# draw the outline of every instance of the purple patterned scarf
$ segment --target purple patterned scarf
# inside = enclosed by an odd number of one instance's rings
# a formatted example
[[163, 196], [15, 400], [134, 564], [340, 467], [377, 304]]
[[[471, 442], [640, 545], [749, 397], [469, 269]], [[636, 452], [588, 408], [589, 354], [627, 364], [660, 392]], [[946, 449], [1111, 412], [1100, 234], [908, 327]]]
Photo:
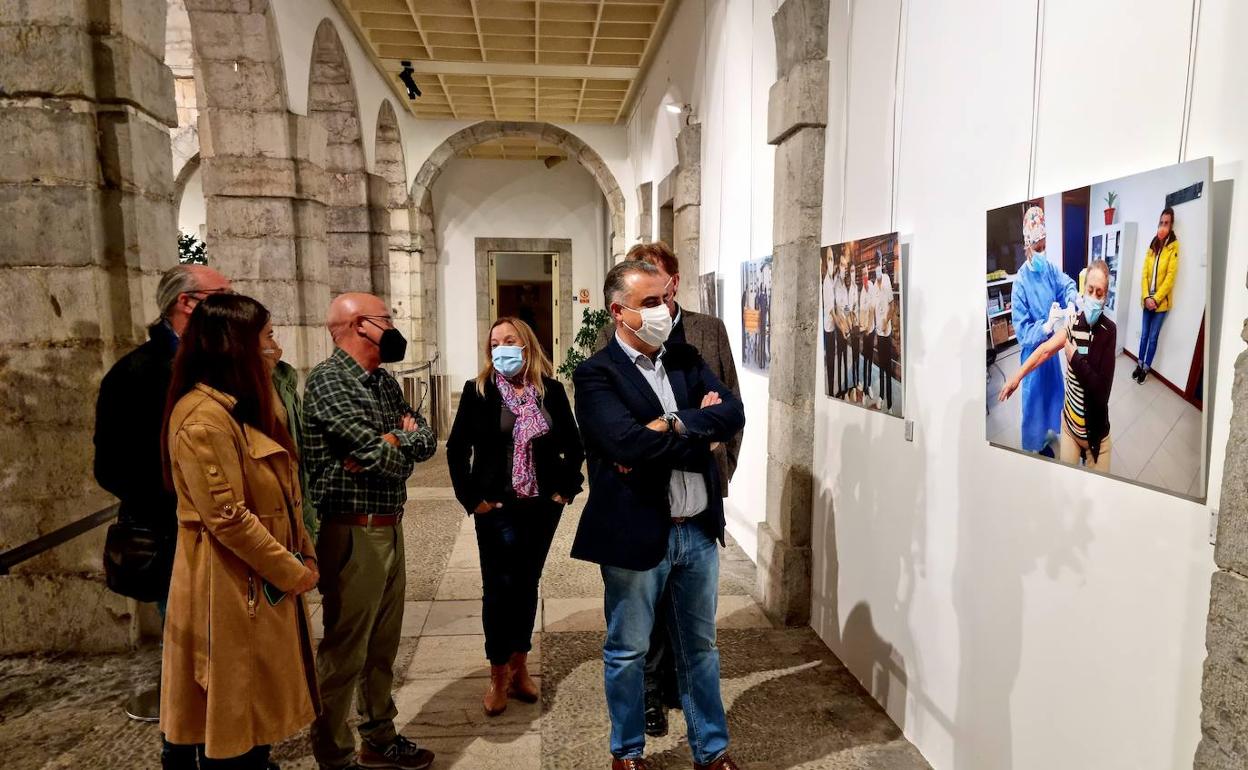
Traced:
[[519, 498], [530, 498], [538, 496], [538, 487], [532, 455], [532, 440], [548, 433], [550, 429], [538, 403], [536, 390], [531, 383], [526, 384], [523, 392], [518, 395], [509, 380], [495, 372], [495, 382], [505, 405], [514, 416], [513, 441], [514, 446], [512, 474], [513, 488]]

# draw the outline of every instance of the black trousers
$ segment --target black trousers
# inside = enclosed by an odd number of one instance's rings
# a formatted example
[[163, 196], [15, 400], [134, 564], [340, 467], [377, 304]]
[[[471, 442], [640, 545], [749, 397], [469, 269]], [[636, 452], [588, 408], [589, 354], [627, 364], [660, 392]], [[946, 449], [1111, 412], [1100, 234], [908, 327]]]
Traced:
[[860, 382], [860, 355], [862, 344], [862, 333], [857, 329], [852, 329], [850, 336], [850, 346], [851, 350], [850, 363], [850, 387], [857, 388]]
[[835, 358], [836, 352], [834, 340], [836, 332], [829, 332], [825, 331], [823, 334], [824, 348], [825, 380], [825, 395], [830, 396], [835, 395]]
[[529, 653], [538, 604], [538, 586], [550, 546], [562, 514], [562, 506], [547, 498], [532, 498], [505, 503], [503, 507], [488, 513], [474, 515], [483, 583], [482, 616], [487, 657], [492, 665], [506, 664], [512, 653]]
[[250, 751], [240, 756], [226, 759], [213, 759], [206, 757], [204, 745], [187, 745], [171, 744], [162, 738], [162, 752], [161, 756], [162, 770], [228, 770], [266, 770], [269, 766], [269, 760], [271, 747], [267, 745], [256, 746]]
[[669, 591], [665, 588], [661, 595], [655, 610], [655, 617], [650, 639], [650, 645], [646, 656], [644, 685], [647, 698], [658, 698], [671, 708], [680, 708], [679, 687], [676, 675], [675, 657], [672, 653], [667, 624], [668, 608], [671, 602]]
[[892, 405], [891, 376], [892, 344], [892, 336], [876, 336], [876, 364], [879, 370], [879, 380], [881, 391], [880, 397], [886, 399], [887, 406], [891, 411]]

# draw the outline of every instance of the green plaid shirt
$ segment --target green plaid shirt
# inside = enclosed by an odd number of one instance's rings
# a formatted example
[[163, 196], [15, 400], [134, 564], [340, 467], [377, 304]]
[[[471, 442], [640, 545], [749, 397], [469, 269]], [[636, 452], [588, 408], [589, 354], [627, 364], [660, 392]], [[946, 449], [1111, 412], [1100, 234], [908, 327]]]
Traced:
[[[303, 454], [310, 478], [310, 495], [323, 518], [339, 514], [386, 514], [398, 512], [406, 501], [406, 482], [416, 463], [429, 459], [436, 452], [436, 440], [426, 421], [405, 402], [399, 383], [383, 368], [369, 374], [347, 353], [339, 348], [325, 361], [315, 367], [308, 376], [304, 400], [304, 433]], [[419, 429], [411, 432], [398, 429], [403, 414], [414, 413]], [[360, 473], [350, 473], [342, 465], [348, 456], [364, 468]], [[399, 441], [397, 449], [380, 437], [391, 432]]]

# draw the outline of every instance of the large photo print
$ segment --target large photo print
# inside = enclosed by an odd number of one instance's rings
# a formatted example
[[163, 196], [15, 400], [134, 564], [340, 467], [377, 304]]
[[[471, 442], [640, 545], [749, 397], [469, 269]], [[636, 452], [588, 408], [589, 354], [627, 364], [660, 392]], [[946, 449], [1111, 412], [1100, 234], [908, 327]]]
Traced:
[[1016, 203], [987, 212], [986, 276], [987, 438], [993, 444], [1197, 499], [1205, 497], [1205, 317], [1209, 288], [1211, 158], [1206, 158]]
[[822, 248], [820, 263], [823, 351], [826, 396], [898, 417], [902, 417], [904, 388], [901, 258], [897, 232], [829, 246]]

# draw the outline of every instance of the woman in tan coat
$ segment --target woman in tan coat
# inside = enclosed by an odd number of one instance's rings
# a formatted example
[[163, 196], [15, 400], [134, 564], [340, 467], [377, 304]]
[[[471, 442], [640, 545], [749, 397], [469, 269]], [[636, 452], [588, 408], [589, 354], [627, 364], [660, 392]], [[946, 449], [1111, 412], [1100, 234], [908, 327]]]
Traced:
[[312, 544], [302, 520], [297, 458], [290, 436], [275, 415], [273, 390], [260, 350], [273, 344], [268, 310], [254, 300], [234, 294], [205, 298], [192, 315], [175, 361], [165, 436], [168, 479], [177, 493], [179, 530], [165, 626], [161, 700], [161, 728], [169, 744], [198, 746], [199, 768], [269, 768], [269, 745], [293, 734], [314, 720], [318, 701], [308, 616], [302, 594], [315, 586], [318, 575]]

